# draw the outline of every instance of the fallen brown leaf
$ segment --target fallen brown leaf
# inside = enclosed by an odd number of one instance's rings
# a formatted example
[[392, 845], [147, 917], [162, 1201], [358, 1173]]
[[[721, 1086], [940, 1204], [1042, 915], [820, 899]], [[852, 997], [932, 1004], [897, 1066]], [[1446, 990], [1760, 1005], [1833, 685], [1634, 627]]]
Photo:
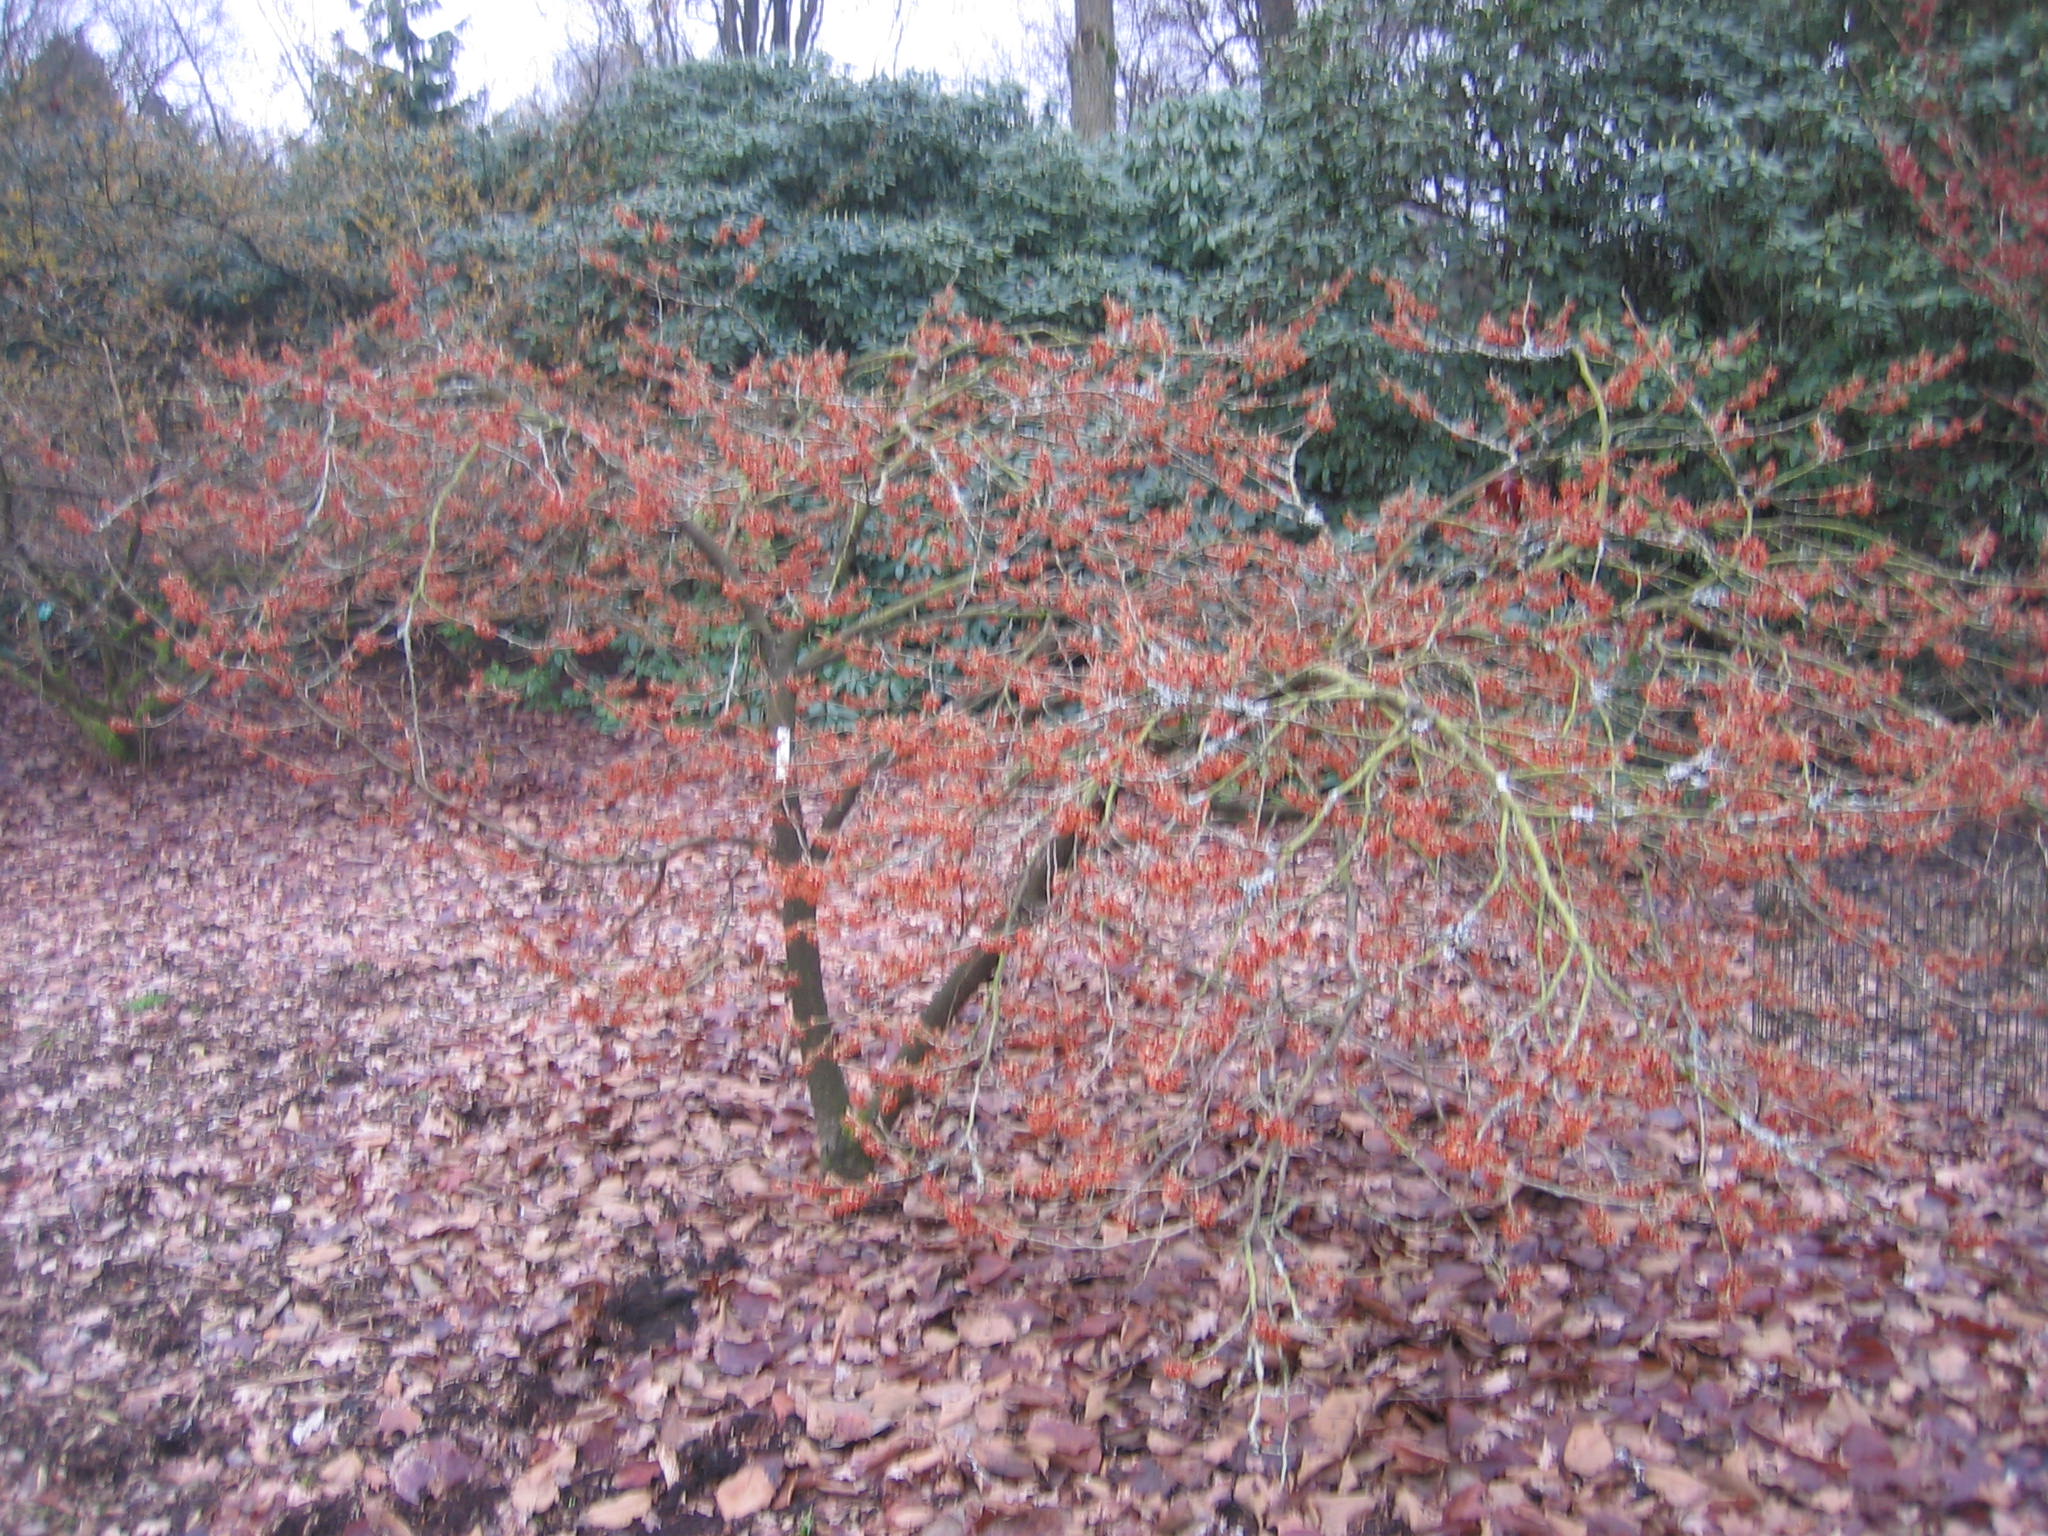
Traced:
[[1585, 1419], [1575, 1424], [1565, 1442], [1561, 1460], [1566, 1470], [1581, 1478], [1595, 1478], [1608, 1470], [1614, 1461], [1614, 1448], [1604, 1429], [1596, 1421]]
[[751, 1461], [720, 1483], [715, 1490], [714, 1499], [721, 1517], [729, 1522], [743, 1519], [767, 1509], [773, 1503], [777, 1490], [777, 1481], [760, 1461]]
[[622, 1530], [636, 1523], [653, 1508], [654, 1496], [651, 1490], [643, 1488], [622, 1493], [593, 1504], [583, 1511], [579, 1523], [600, 1530]]
[[577, 1455], [576, 1445], [564, 1442], [548, 1448], [515, 1479], [510, 1488], [509, 1497], [513, 1510], [523, 1518], [551, 1509], [558, 1500], [560, 1488], [573, 1470]]

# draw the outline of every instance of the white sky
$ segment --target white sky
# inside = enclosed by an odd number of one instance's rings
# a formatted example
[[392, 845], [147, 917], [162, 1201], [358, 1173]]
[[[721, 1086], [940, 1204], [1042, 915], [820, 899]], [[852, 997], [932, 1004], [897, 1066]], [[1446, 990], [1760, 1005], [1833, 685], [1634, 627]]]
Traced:
[[[959, 82], [1007, 75], [1024, 56], [1027, 27], [1070, 5], [1072, 0], [989, 0], [826, 0], [819, 45], [821, 51], [855, 76], [921, 71]], [[440, 11], [425, 24], [430, 32], [462, 24], [457, 80], [465, 95], [487, 92], [491, 111], [506, 110], [549, 82], [554, 62], [585, 13], [578, 0], [442, 0]], [[229, 23], [239, 32], [248, 60], [232, 77], [232, 112], [247, 123], [276, 128], [296, 127], [304, 120], [298, 90], [282, 61], [289, 50], [310, 40], [327, 52], [337, 30], [358, 43], [362, 34], [346, 0], [225, 0]]]

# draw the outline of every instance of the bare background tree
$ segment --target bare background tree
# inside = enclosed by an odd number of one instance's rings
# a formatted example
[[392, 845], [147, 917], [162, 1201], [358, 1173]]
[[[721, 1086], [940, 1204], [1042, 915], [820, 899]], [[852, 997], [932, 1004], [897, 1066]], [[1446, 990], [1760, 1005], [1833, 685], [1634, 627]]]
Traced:
[[726, 57], [759, 57], [777, 54], [803, 59], [813, 51], [823, 14], [823, 0], [715, 0], [719, 55]]
[[671, 67], [697, 56], [692, 35], [693, 21], [683, 0], [585, 0], [584, 20], [589, 30], [568, 43], [555, 67], [556, 87], [563, 100], [588, 106], [606, 98], [633, 75], [645, 69]]
[[226, 116], [214, 99], [214, 81], [230, 54], [229, 28], [218, 0], [0, 0], [0, 89], [11, 90], [36, 75], [60, 89], [62, 80], [88, 77], [105, 83], [127, 106], [160, 114], [173, 109], [199, 108], [217, 136], [226, 132]]
[[585, 0], [579, 35], [565, 50], [556, 68], [557, 88], [565, 100], [584, 103], [597, 102], [641, 70], [667, 68], [707, 54], [730, 58], [786, 57], [800, 60], [814, 53], [825, 10], [824, 0]]
[[[1076, 0], [1071, 15], [1063, 8], [1053, 13], [1048, 25], [1034, 29], [1023, 57], [1011, 62], [1017, 75], [1044, 89], [1055, 106], [1066, 108], [1077, 132], [1090, 137], [1134, 120], [1156, 103], [1212, 90], [1262, 88], [1273, 75], [1305, 9], [1304, 0]], [[1084, 114], [1080, 89], [1098, 65], [1106, 68], [1110, 99], [1106, 112], [1099, 99]], [[1087, 42], [1087, 29], [1099, 19], [1107, 27], [1110, 47], [1100, 51]]]

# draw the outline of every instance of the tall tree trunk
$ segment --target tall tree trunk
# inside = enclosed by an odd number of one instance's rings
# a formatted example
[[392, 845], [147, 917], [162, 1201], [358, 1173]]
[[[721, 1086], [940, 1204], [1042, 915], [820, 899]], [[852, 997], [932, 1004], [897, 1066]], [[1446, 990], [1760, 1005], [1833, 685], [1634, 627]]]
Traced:
[[720, 56], [728, 58], [758, 58], [774, 56], [803, 60], [813, 52], [822, 19], [823, 0], [764, 0], [746, 0], [717, 0], [716, 10]]
[[1257, 0], [1258, 35], [1255, 39], [1260, 72], [1261, 99], [1269, 100], [1282, 68], [1285, 55], [1296, 31], [1298, 22], [1297, 0]]
[[761, 29], [760, 0], [719, 0], [717, 11], [720, 56], [727, 58], [756, 57], [760, 51]]
[[797, 12], [793, 45], [792, 58], [807, 59], [813, 54], [822, 20], [823, 0], [802, 0]]
[[1115, 126], [1115, 35], [1114, 0], [1075, 0], [1075, 37], [1069, 61], [1073, 129], [1083, 140], [1099, 140], [1111, 134]]
[[1271, 51], [1286, 44], [1296, 31], [1298, 22], [1297, 0], [1257, 0], [1257, 13], [1259, 30], [1258, 45], [1262, 63], [1266, 60]]

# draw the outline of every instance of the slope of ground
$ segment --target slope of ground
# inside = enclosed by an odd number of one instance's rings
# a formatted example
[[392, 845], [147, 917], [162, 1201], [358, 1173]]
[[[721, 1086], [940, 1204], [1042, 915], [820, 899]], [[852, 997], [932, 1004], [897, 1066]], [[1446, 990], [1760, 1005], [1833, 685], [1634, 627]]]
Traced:
[[[843, 1218], [804, 1178], [810, 1134], [767, 975], [596, 1029], [574, 988], [514, 963], [501, 921], [547, 904], [544, 881], [490, 881], [351, 780], [295, 784], [210, 741], [178, 740], [149, 774], [91, 769], [34, 702], [0, 692], [0, 1527], [10, 1531], [386, 1536], [508, 1531], [1052, 1533], [1071, 1530], [1350, 1533], [2040, 1531], [2048, 1528], [2048, 1150], [2039, 1106], [1969, 1135], [1928, 1118], [1906, 1126], [1928, 1161], [1912, 1177], [1790, 1188], [1813, 1219], [1746, 1248], [1525, 1192], [1532, 1229], [1505, 1252], [1527, 1284], [1509, 1305], [1482, 1259], [1483, 1223], [1461, 1223], [1367, 1126], [1316, 1149], [1281, 1255], [1300, 1277], [1286, 1329], [1247, 1352], [1253, 1269], [1228, 1233], [1155, 1247], [1019, 1250], [959, 1235], [911, 1190]], [[745, 935], [744, 865], [726, 865], [683, 947]], [[538, 782], [586, 746], [564, 725], [524, 737]]]

